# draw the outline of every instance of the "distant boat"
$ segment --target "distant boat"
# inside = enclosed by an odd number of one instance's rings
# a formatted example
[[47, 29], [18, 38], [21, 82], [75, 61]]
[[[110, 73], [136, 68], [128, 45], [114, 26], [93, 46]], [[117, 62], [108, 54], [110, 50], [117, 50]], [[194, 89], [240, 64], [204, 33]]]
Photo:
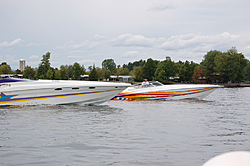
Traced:
[[150, 82], [148, 86], [142, 86], [142, 84], [137, 84], [132, 87], [129, 87], [123, 91], [113, 98], [113, 100], [169, 100], [188, 99], [202, 99], [209, 95], [211, 93], [217, 88], [222, 87], [218, 85], [202, 84], [182, 84], [164, 85], [157, 81], [153, 81], [155, 82]]
[[91, 104], [102, 103], [109, 100], [116, 95], [131, 85], [132, 84], [124, 83], [101, 82], [95, 81], [80, 81], [58, 80], [32, 80], [26, 79], [9, 78], [5, 79], [0, 79], [0, 105], [39, 105], [46, 104], [44, 105], [67, 104], [79, 103], [86, 104]]

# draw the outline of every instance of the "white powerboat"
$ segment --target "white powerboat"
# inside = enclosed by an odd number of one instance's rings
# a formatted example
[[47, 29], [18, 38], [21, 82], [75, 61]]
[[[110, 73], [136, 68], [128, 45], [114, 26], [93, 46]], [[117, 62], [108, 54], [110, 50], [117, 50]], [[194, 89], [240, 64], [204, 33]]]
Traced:
[[186, 99], [190, 98], [195, 99], [201, 99], [207, 96], [211, 93], [217, 88], [222, 87], [218, 85], [202, 84], [180, 84], [164, 85], [157, 81], [153, 81], [155, 82], [150, 82], [148, 86], [144, 86], [141, 84], [137, 84], [132, 87], [129, 87], [123, 91], [113, 98], [113, 100], [171, 100]]
[[93, 81], [80, 81], [58, 80], [37, 80], [19, 79], [10, 78], [6, 79], [0, 79], [0, 94], [1, 92], [0, 101], [0, 105], [35, 105], [46, 104], [50, 105], [61, 104], [66, 104], [77, 103], [90, 104], [101, 103], [109, 100], [116, 95], [131, 85], [132, 84], [124, 83], [103, 82]]

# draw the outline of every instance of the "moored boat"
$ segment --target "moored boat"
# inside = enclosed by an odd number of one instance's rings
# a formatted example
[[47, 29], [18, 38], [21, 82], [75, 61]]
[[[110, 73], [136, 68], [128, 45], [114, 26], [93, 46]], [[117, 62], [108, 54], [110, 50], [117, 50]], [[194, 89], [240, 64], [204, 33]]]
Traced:
[[148, 86], [144, 86], [141, 84], [137, 84], [132, 87], [129, 87], [123, 91], [113, 98], [113, 100], [170, 100], [189, 99], [199, 99], [199, 100], [204, 98], [214, 91], [217, 88], [222, 87], [218, 85], [202, 84], [182, 84], [164, 85], [157, 81], [153, 81], [155, 82], [150, 82]]
[[109, 100], [116, 95], [131, 85], [132, 84], [124, 83], [103, 82], [93, 81], [82, 81], [60, 80], [38, 80], [20, 79], [16, 79], [13, 78], [9, 79], [4, 79], [0, 80], [0, 105], [39, 105], [44, 104], [48, 105], [82, 103], [83, 104], [91, 104], [102, 103]]

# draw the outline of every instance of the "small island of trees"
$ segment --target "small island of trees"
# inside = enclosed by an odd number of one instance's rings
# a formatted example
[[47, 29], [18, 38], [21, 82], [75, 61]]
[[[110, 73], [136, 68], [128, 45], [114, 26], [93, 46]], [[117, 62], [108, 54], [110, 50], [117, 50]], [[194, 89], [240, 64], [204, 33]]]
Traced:
[[238, 83], [243, 81], [250, 81], [250, 61], [246, 59], [242, 53], [238, 53], [235, 47], [233, 47], [226, 52], [222, 52], [215, 50], [210, 51], [205, 54], [201, 63], [199, 64], [192, 61], [191, 62], [187, 60], [185, 62], [181, 61], [175, 62], [170, 59], [172, 58], [167, 56], [165, 60], [161, 61], [150, 58], [146, 60], [142, 60], [127, 63], [122, 66], [115, 64], [114, 59], [105, 59], [102, 63], [102, 67], [89, 66], [87, 71], [84, 66], [76, 62], [72, 65], [61, 65], [60, 69], [51, 67], [50, 60], [51, 53], [49, 52], [42, 56], [41, 62], [37, 68], [33, 68], [30, 66], [26, 66], [23, 73], [20, 70], [12, 71], [10, 66], [4, 61], [0, 66], [0, 74], [20, 74], [22, 73], [24, 78], [37, 79], [43, 79], [66, 80], [70, 79], [79, 80], [81, 75], [89, 75], [89, 81], [108, 80], [112, 76], [132, 76], [135, 82], [139, 82], [146, 78], [149, 80], [155, 80], [167, 83], [173, 79], [171, 78], [178, 78], [178, 82], [189, 83], [195, 83], [199, 80], [206, 80], [206, 83], [225, 83], [232, 82]]

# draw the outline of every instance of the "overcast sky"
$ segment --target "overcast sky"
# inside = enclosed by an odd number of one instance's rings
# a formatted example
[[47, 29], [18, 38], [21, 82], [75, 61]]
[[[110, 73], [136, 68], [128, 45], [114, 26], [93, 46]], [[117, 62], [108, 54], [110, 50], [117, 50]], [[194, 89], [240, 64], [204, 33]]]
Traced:
[[236, 47], [238, 51], [243, 53], [247, 59], [250, 59], [250, 0], [0, 0], [0, 62], [7, 61], [13, 70], [19, 68], [19, 59], [25, 59], [27, 65], [34, 67], [38, 67], [43, 55], [47, 52], [51, 52], [51, 66], [59, 68], [60, 65], [73, 64], [77, 62], [86, 67], [94, 64], [99, 67], [104, 59], [114, 58], [115, 63], [120, 65], [142, 59], [145, 60], [149, 58], [157, 60], [164, 60], [166, 56], [170, 56], [173, 61], [186, 60], [200, 63], [207, 52], [211, 50], [227, 51], [232, 47]]

